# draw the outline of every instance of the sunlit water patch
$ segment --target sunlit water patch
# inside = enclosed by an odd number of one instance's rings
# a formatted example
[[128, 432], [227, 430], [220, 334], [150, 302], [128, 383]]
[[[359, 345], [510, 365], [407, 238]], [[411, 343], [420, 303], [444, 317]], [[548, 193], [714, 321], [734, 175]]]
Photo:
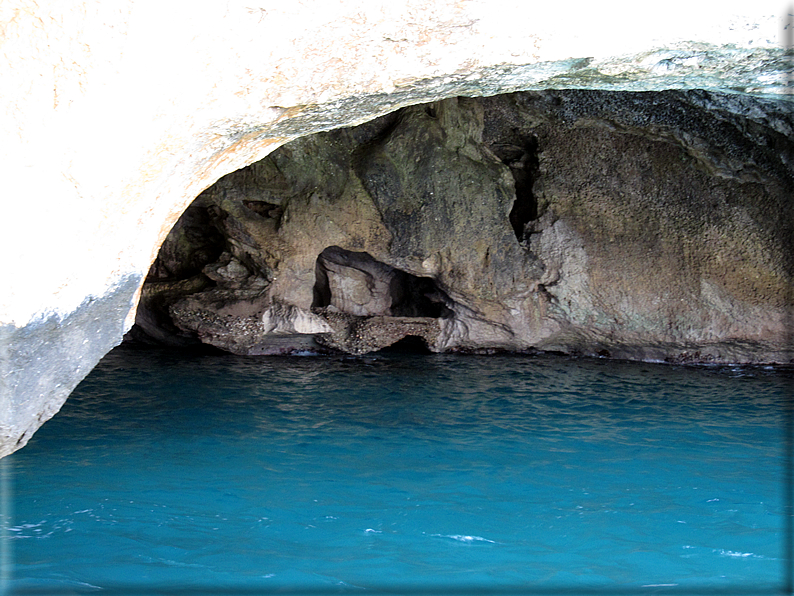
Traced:
[[535, 593], [688, 593], [693, 590], [775, 592], [785, 578], [785, 400], [791, 385], [785, 374], [760, 368], [694, 368], [521, 356], [388, 355], [357, 358], [243, 358], [225, 355], [177, 355], [125, 347], [111, 353], [24, 449], [3, 461], [13, 503], [4, 538], [11, 593], [81, 594], [86, 593], [264, 593], [295, 590], [313, 593], [400, 591], [529, 590]]

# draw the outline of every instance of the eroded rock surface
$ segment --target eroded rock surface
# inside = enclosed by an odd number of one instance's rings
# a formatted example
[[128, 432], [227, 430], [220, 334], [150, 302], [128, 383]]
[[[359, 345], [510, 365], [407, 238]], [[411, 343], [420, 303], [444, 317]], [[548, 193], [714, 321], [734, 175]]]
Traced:
[[[406, 108], [363, 125], [307, 137], [284, 146], [265, 159], [225, 177], [201, 195], [168, 238], [145, 287], [139, 322], [164, 320], [180, 341], [187, 336], [241, 354], [278, 353], [307, 349], [309, 337], [316, 345], [359, 354], [418, 336], [430, 350], [544, 350], [649, 360], [735, 362], [786, 362], [791, 359], [787, 316], [791, 305], [793, 118], [776, 102], [703, 92], [646, 92], [550, 91], [519, 93], [482, 99], [459, 98]], [[178, 262], [204, 263], [201, 275]]]
[[[72, 389], [134, 323], [139, 298], [167, 303], [214, 280], [208, 276], [161, 278], [141, 296], [141, 284], [168, 232], [194, 198], [222, 176], [264, 158], [277, 147], [308, 134], [359, 124], [406, 106], [458, 96], [477, 97], [530, 89], [602, 89], [630, 91], [698, 88], [741, 95], [787, 98], [792, 62], [783, 45], [790, 45], [791, 11], [771, 0], [720, 5], [687, 2], [627, 11], [621, 3], [530, 3], [514, 0], [410, 0], [406, 2], [234, 0], [211, 2], [133, 0], [61, 2], [13, 0], [0, 4], [0, 106], [0, 164], [5, 194], [3, 221], [10, 222], [0, 238], [5, 283], [0, 302], [0, 457], [20, 447], [42, 422], [58, 410]], [[459, 315], [442, 336], [504, 342], [509, 333], [487, 316], [463, 328]], [[196, 339], [196, 333], [173, 327], [167, 315], [147, 323], [160, 340], [184, 345]], [[531, 204], [511, 209], [512, 234], [520, 237], [524, 220], [532, 219]], [[303, 328], [304, 306], [299, 314], [273, 329]], [[290, 345], [288, 334], [269, 334], [268, 341]], [[249, 295], [256, 297], [257, 270], [253, 270]], [[515, 177], [516, 187], [527, 188], [529, 178]], [[220, 276], [235, 277], [236, 264]], [[35, 242], [26, 223], [35, 222]], [[108, 303], [117, 318], [107, 321]], [[307, 272], [302, 262], [293, 273]]]

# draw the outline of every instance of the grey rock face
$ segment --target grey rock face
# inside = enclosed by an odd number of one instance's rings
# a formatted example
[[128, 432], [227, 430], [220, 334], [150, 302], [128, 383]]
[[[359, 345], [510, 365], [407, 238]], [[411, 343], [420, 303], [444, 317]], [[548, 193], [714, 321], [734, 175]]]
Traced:
[[549, 91], [519, 93], [480, 99], [452, 99], [404, 109], [358, 127], [314, 135], [290, 143], [256, 164], [228, 175], [202, 194], [166, 241], [144, 289], [145, 300], [138, 314], [141, 332], [164, 320], [149, 336], [189, 337], [241, 354], [279, 352], [304, 349], [309, 336], [316, 344], [357, 354], [382, 348], [408, 337], [419, 337], [432, 350], [536, 349], [647, 360], [734, 362], [787, 362], [792, 358], [787, 322], [792, 304], [793, 119], [778, 102], [704, 92], [651, 92]]
[[[0, 326], [0, 365], [0, 382], [5, 395], [13, 396], [7, 401], [0, 401], [0, 456], [4, 456], [24, 446], [39, 427], [57, 412], [77, 385], [91, 370], [99, 359], [117, 344], [122, 332], [123, 320], [141, 280], [130, 277], [126, 279], [105, 296], [89, 299], [69, 316], [62, 318], [54, 316], [37, 321], [24, 329], [18, 329], [11, 326]], [[5, 346], [24, 346], [24, 349], [8, 350]]]

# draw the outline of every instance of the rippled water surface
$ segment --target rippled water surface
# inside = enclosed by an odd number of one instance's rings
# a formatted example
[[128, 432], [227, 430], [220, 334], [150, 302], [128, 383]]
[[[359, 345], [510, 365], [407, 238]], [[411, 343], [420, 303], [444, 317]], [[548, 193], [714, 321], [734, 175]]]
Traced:
[[791, 384], [783, 373], [762, 369], [711, 369], [520, 356], [387, 355], [357, 358], [243, 358], [224, 355], [177, 356], [167, 352], [123, 347], [109, 354], [23, 450], [3, 460], [6, 487], [5, 582], [11, 593], [263, 593], [297, 590], [313, 593], [377, 593], [384, 590], [445, 592], [527, 590], [533, 593], [605, 593], [775, 592], [785, 579], [785, 400]]

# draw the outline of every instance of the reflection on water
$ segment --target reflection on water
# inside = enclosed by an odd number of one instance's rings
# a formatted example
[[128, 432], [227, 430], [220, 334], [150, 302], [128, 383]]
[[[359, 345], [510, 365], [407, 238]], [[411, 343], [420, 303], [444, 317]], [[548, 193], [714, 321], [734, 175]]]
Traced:
[[177, 356], [163, 351], [122, 348], [110, 354], [26, 448], [8, 458], [13, 480], [13, 517], [5, 543], [13, 548], [13, 589], [76, 594], [97, 589], [180, 587], [211, 594], [221, 588], [267, 592], [296, 587], [314, 592], [377, 591], [382, 588], [499, 589], [522, 587], [539, 593], [571, 589], [602, 593], [696, 589], [778, 591], [784, 567], [784, 403], [791, 380], [787, 372], [762, 368], [695, 368], [521, 356], [386, 355], [357, 358], [243, 358], [224, 355]]

